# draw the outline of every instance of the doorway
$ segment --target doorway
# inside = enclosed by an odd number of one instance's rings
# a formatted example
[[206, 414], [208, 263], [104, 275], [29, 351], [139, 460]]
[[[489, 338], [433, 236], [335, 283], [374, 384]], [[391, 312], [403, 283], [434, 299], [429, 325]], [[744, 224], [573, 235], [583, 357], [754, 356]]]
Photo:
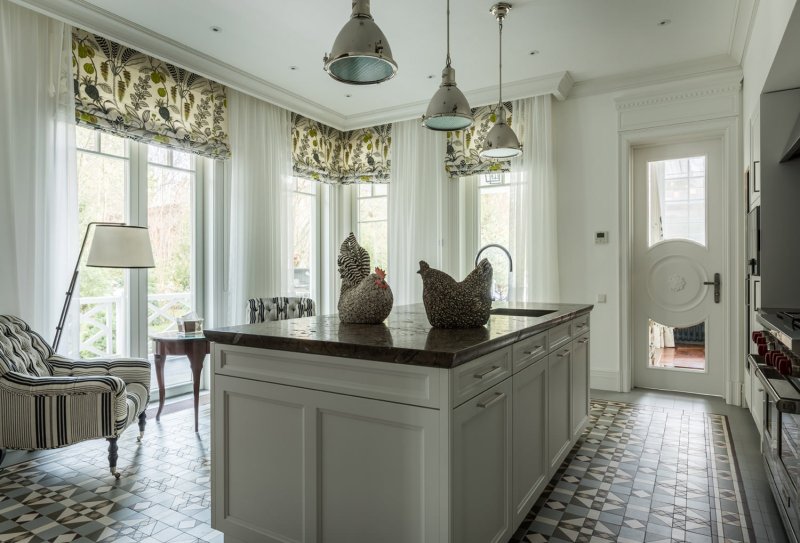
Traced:
[[633, 149], [632, 278], [631, 331], [633, 335], [633, 383], [636, 387], [677, 391], [723, 396], [725, 391], [724, 342], [724, 316], [721, 291], [725, 261], [723, 221], [723, 143], [721, 138], [680, 143], [640, 147]]

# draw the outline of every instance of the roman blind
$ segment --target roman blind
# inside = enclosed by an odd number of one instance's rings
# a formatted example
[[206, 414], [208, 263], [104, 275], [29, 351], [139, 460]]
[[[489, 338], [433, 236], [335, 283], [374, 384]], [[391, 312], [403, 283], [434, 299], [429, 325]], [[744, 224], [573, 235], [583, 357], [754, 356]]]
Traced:
[[[496, 119], [496, 104], [493, 104], [472, 109], [474, 122], [472, 126], [464, 130], [446, 132], [446, 147], [445, 168], [449, 177], [454, 178], [479, 174], [507, 172], [511, 171], [511, 160], [499, 160], [495, 161], [481, 159], [479, 155], [490, 129], [494, 126]], [[508, 113], [507, 121], [510, 126], [512, 123], [512, 106], [510, 102], [504, 102], [504, 106]]]
[[100, 36], [78, 29], [72, 29], [72, 52], [76, 117], [78, 123], [148, 143], [152, 142], [216, 159], [224, 159], [230, 156], [226, 110], [227, 106], [224, 86], [218, 83]]

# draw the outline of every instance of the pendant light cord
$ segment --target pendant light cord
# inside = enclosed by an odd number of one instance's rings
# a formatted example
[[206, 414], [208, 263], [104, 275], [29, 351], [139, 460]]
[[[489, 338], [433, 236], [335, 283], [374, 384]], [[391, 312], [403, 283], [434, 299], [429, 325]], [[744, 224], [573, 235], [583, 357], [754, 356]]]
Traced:
[[451, 66], [450, 49], [450, 2], [451, 1], [447, 0], [446, 4], [447, 6], [446, 16], [447, 22], [447, 49], [446, 66], [449, 67]]
[[[499, 25], [499, 102], [498, 107], [499, 109], [503, 107], [502, 94], [502, 41], [503, 21], [503, 17], [498, 17]], [[499, 110], [498, 113], [502, 113]]]

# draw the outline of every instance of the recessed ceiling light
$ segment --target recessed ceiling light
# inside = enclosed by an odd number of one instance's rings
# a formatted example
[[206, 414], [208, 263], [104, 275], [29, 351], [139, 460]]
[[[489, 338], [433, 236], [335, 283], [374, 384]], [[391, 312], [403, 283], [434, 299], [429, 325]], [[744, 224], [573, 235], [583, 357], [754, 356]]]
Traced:
[[669, 25], [672, 21], [669, 19], [662, 19], [656, 24], [659, 26], [665, 26]]
[[298, 66], [294, 65], [293, 65], [288, 68], [293, 71], [294, 71], [298, 70]]
[[434, 74], [431, 74], [427, 75], [428, 80], [429, 79], [431, 79], [435, 78], [435, 75]]
[[540, 51], [538, 50], [532, 50], [528, 53], [532, 56], [534, 56], [540, 54]]
[[352, 94], [346, 94], [345, 97], [348, 98], [352, 97]]
[[210, 30], [215, 33], [219, 33], [222, 31], [221, 27], [217, 26], [212, 26], [211, 25]]

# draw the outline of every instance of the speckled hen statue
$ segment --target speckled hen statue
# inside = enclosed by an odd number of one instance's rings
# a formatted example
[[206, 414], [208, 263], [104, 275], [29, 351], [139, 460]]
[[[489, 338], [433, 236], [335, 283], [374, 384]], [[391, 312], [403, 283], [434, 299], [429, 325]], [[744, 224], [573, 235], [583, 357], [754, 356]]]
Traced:
[[471, 328], [483, 326], [488, 322], [492, 301], [491, 297], [492, 267], [487, 259], [482, 259], [476, 268], [460, 284], [444, 272], [432, 268], [424, 261], [420, 261], [420, 273], [423, 283], [423, 301], [430, 324], [435, 328]]
[[342, 281], [341, 293], [338, 305], [340, 320], [345, 323], [377, 324], [381, 323], [388, 317], [393, 305], [393, 294], [388, 284], [385, 280], [386, 274], [382, 269], [376, 267], [374, 273], [370, 273], [370, 257], [367, 251], [359, 245], [354, 234], [352, 232], [341, 245], [338, 261], [339, 270]]

